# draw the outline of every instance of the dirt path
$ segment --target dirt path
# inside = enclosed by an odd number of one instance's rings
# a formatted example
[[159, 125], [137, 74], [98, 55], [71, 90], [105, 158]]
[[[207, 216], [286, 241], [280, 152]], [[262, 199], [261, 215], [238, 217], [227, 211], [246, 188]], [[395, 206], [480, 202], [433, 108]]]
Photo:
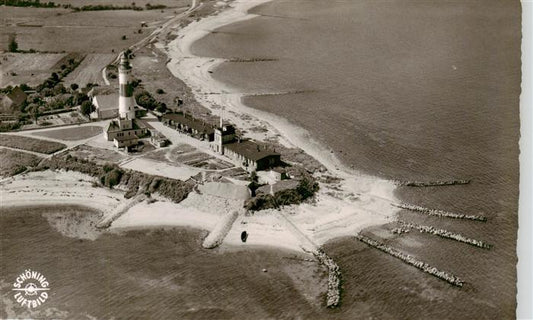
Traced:
[[[164, 31], [167, 31], [167, 29], [181, 19], [193, 12], [201, 8], [204, 4], [195, 0], [191, 0], [191, 5], [189, 9], [184, 12], [177, 15], [173, 17], [168, 20], [161, 26], [155, 30], [149, 35], [143, 39], [129, 47], [132, 52], [136, 52], [143, 47], [148, 44]], [[110, 85], [110, 82], [107, 78], [107, 66], [102, 69], [102, 74], [103, 80], [106, 85]], [[120, 57], [120, 53], [111, 63], [109, 64], [113, 64], [117, 63]]]

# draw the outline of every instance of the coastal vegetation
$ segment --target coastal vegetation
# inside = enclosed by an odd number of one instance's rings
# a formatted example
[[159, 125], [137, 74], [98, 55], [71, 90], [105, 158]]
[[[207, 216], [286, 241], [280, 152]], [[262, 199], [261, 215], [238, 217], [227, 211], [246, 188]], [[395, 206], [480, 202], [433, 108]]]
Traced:
[[85, 5], [78, 7], [72, 5], [67, 3], [62, 5], [58, 3], [51, 1], [46, 2], [38, 0], [4, 0], [2, 4], [7, 6], [22, 7], [47, 8], [58, 8], [71, 9], [75, 11], [92, 11], [115, 10], [133, 10], [138, 11], [149, 10], [164, 9], [168, 7], [166, 5], [158, 4], [150, 5], [152, 4], [147, 3], [144, 8], [140, 6], [136, 6], [134, 2], [130, 5], [119, 5], [107, 4], [89, 5]]
[[2, 148], [0, 154], [0, 176], [4, 177], [11, 176], [21, 173], [25, 171], [29, 168], [37, 166], [42, 159], [38, 156], [24, 152], [18, 151]]
[[[302, 171], [302, 176], [297, 187], [293, 189], [287, 189], [276, 192], [273, 195], [269, 194], [260, 194], [248, 200], [245, 204], [246, 210], [255, 211], [266, 209], [277, 209], [284, 205], [299, 204], [308, 199], [314, 196], [314, 195], [319, 189], [318, 182], [316, 182], [312, 175]], [[253, 181], [250, 186], [257, 190], [257, 182]]]
[[2, 134], [0, 137], [0, 146], [2, 146], [35, 152], [45, 154], [51, 154], [66, 148], [66, 145], [61, 143], [32, 138], [23, 136], [10, 135]]
[[194, 182], [184, 181], [163, 177], [150, 175], [136, 171], [121, 168], [114, 164], [105, 164], [101, 165], [85, 159], [76, 157], [66, 153], [62, 153], [45, 160], [34, 170], [48, 170], [46, 169], [58, 170], [77, 171], [91, 176], [97, 178], [99, 185], [110, 188], [120, 188], [126, 190], [125, 198], [130, 198], [136, 195], [141, 194], [149, 195], [153, 193], [157, 193], [162, 196], [169, 199], [174, 202], [178, 203], [185, 199], [194, 186]]

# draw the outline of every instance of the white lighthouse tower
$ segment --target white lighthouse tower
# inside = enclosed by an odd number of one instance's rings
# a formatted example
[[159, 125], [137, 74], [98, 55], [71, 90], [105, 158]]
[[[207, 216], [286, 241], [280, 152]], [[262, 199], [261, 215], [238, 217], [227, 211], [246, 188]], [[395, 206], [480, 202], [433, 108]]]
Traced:
[[133, 87], [131, 81], [131, 72], [132, 68], [126, 55], [122, 53], [119, 66], [119, 118], [122, 119], [132, 120], [135, 119], [135, 101], [133, 95]]

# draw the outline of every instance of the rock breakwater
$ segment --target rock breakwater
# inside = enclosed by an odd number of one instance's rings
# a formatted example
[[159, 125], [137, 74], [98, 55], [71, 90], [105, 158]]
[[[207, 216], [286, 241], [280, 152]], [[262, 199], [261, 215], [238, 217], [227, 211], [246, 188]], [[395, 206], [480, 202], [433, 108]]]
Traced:
[[320, 263], [327, 267], [328, 271], [328, 286], [326, 298], [326, 304], [328, 308], [333, 308], [337, 307], [340, 303], [341, 289], [341, 273], [339, 267], [323, 250], [319, 249], [313, 253], [314, 255]]
[[219, 221], [214, 228], [204, 240], [202, 246], [207, 249], [211, 249], [217, 247], [221, 244], [237, 218], [239, 214], [237, 211], [234, 211], [222, 217], [221, 217]]
[[491, 245], [479, 240], [468, 238], [460, 234], [455, 233], [442, 229], [438, 229], [434, 227], [415, 224], [402, 221], [399, 221], [403, 226], [409, 228], [416, 229], [420, 232], [428, 233], [439, 236], [441, 237], [472, 245], [480, 248], [489, 249], [493, 246]]
[[465, 284], [461, 279], [447, 272], [438, 270], [438, 269], [427, 264], [411, 256], [379, 242], [365, 236], [360, 235], [356, 235], [355, 238], [368, 245], [384, 252], [392, 256], [401, 260], [406, 263], [415, 267], [425, 272], [449, 283], [455, 286], [461, 287]]
[[481, 215], [470, 215], [454, 213], [442, 210], [436, 209], [432, 209], [419, 206], [411, 204], [403, 203], [398, 204], [392, 204], [399, 208], [414, 211], [421, 212], [433, 216], [443, 217], [457, 219], [461, 219], [479, 221], [484, 222], [488, 221], [486, 217]]
[[430, 181], [426, 182], [418, 181], [402, 181], [396, 180], [395, 183], [396, 184], [400, 186], [421, 187], [445, 186], [456, 185], [463, 185], [468, 184], [472, 181], [468, 179], [459, 179], [457, 180], [452, 180]]

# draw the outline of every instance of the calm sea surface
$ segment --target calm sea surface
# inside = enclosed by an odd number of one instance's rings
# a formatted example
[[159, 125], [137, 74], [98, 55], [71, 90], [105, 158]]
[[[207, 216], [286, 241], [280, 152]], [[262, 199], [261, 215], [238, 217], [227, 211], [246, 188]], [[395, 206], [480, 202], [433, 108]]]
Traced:
[[[393, 238], [386, 228], [368, 231], [375, 238], [387, 238], [390, 245], [412, 254], [436, 267], [456, 274], [468, 283], [464, 289], [455, 289], [353, 239], [345, 239], [328, 244], [327, 249], [343, 269], [345, 291], [342, 307], [336, 314], [353, 318], [392, 318], [507, 319], [514, 318], [516, 286], [515, 255], [517, 223], [520, 68], [521, 10], [519, 1], [363, 1], [275, 0], [252, 10], [261, 17], [224, 27], [195, 44], [193, 50], [198, 55], [231, 58], [268, 58], [276, 61], [249, 63], [226, 63], [213, 73], [216, 78], [246, 93], [263, 95], [248, 96], [244, 101], [249, 106], [277, 114], [310, 131], [314, 137], [330, 147], [345, 163], [370, 174], [393, 179], [428, 180], [452, 178], [472, 178], [471, 185], [436, 188], [400, 188], [397, 194], [403, 201], [456, 212], [486, 215], [490, 220], [486, 223], [430, 218], [407, 212], [399, 213], [403, 220], [439, 227], [494, 244], [493, 250], [484, 250], [417, 232]], [[285, 95], [268, 95], [269, 92], [293, 92]]]
[[1, 318], [5, 318], [7, 309], [23, 312], [12, 304], [10, 287], [14, 277], [28, 267], [46, 274], [53, 289], [46, 307], [68, 312], [68, 318], [81, 318], [88, 315], [100, 318], [204, 319], [208, 318], [275, 319], [514, 319], [516, 285], [515, 254], [517, 224], [520, 67], [520, 1], [393, 1], [275, 0], [252, 10], [262, 17], [227, 26], [195, 44], [194, 51], [203, 56], [277, 59], [269, 62], [225, 64], [212, 75], [246, 93], [303, 92], [296, 94], [255, 96], [244, 99], [249, 106], [280, 115], [309, 130], [315, 138], [332, 148], [346, 164], [385, 178], [423, 180], [447, 178], [472, 178], [471, 185], [436, 188], [400, 188], [397, 195], [404, 201], [451, 211], [487, 215], [488, 223], [438, 219], [402, 211], [399, 217], [405, 220], [443, 228], [494, 244], [493, 250], [484, 250], [414, 231], [400, 237], [390, 234], [391, 225], [366, 231], [368, 235], [384, 241], [468, 282], [460, 290], [352, 239], [338, 239], [327, 244], [325, 249], [339, 264], [343, 273], [342, 308], [333, 311], [316, 304], [316, 289], [323, 290], [323, 273], [312, 263], [289, 259], [290, 253], [263, 249], [246, 252], [226, 252], [203, 250], [200, 245], [205, 233], [181, 229], [150, 230], [104, 235], [94, 241], [64, 237], [51, 226], [45, 216], [61, 214], [76, 221], [93, 213], [79, 208], [30, 208], [0, 211]]

